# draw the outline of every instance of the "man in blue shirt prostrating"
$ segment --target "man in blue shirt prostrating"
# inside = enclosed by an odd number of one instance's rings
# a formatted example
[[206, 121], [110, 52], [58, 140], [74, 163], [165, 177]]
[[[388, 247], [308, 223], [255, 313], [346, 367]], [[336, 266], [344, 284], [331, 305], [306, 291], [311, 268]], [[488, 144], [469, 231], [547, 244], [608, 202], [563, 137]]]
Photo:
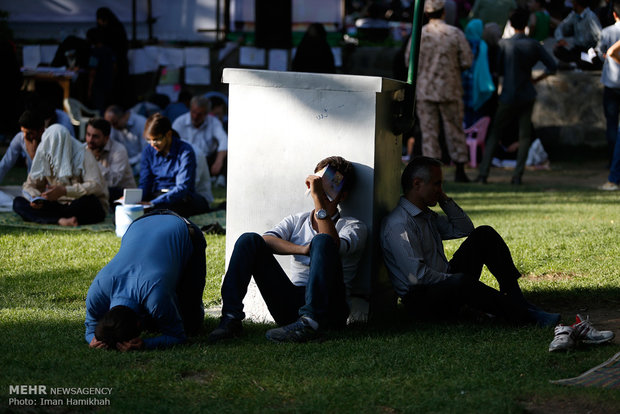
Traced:
[[[132, 223], [123, 237], [119, 252], [97, 275], [90, 286], [86, 300], [85, 338], [91, 348], [117, 349], [121, 351], [162, 348], [184, 343], [189, 335], [197, 333], [203, 325], [204, 314], [202, 296], [205, 284], [206, 264], [205, 251], [206, 243], [200, 230], [194, 224], [170, 211], [161, 210], [142, 217]], [[161, 335], [141, 339], [142, 330], [157, 331]]]

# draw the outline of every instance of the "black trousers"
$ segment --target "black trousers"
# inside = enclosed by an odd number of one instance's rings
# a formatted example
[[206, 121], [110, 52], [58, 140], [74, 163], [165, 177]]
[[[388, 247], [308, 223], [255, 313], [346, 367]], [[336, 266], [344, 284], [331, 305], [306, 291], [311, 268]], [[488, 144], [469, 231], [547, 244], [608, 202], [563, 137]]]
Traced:
[[[454, 275], [443, 281], [435, 284], [413, 286], [403, 300], [406, 310], [414, 316], [424, 318], [446, 318], [455, 316], [462, 305], [468, 305], [478, 310], [498, 316], [512, 323], [524, 323], [535, 322], [529, 315], [526, 302], [518, 284], [520, 273], [516, 268], [507, 245], [499, 234], [491, 226], [481, 226], [476, 228], [457, 250], [449, 264], [448, 272]], [[483, 284], [479, 279], [484, 264], [495, 277], [500, 285], [500, 291]]]
[[29, 201], [23, 197], [19, 196], [14, 199], [13, 204], [13, 210], [26, 221], [44, 224], [57, 224], [60, 218], [65, 218], [76, 217], [79, 225], [92, 224], [102, 222], [105, 218], [106, 213], [98, 198], [94, 195], [87, 195], [71, 201], [69, 204], [63, 204], [53, 201], [43, 201], [43, 206], [39, 209], [32, 208]]

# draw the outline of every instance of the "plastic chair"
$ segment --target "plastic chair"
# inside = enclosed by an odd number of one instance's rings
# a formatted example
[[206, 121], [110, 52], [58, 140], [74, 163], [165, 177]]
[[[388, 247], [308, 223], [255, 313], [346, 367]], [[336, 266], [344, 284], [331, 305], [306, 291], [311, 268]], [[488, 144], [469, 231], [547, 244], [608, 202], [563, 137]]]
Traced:
[[477, 163], [477, 149], [479, 146], [484, 154], [485, 142], [490, 122], [490, 117], [486, 116], [481, 118], [468, 128], [464, 130], [466, 137], [466, 142], [469, 148], [470, 156], [470, 166], [476, 169]]
[[63, 105], [70, 118], [71, 122], [74, 127], [78, 127], [79, 131], [78, 139], [83, 141], [85, 138], [85, 134], [86, 126], [89, 120], [100, 115], [99, 111], [88, 108], [74, 98], [67, 98], [63, 100]]

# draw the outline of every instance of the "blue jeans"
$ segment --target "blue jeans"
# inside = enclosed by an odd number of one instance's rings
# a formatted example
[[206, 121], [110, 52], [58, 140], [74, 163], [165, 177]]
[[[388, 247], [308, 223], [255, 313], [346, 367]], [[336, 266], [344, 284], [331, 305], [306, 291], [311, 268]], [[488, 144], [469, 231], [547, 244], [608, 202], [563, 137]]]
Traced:
[[244, 319], [243, 303], [252, 275], [270, 312], [278, 325], [290, 324], [302, 316], [308, 316], [323, 326], [341, 327], [345, 324], [349, 311], [346, 301], [341, 260], [334, 241], [329, 235], [319, 234], [313, 238], [310, 247], [310, 268], [307, 286], [296, 286], [290, 280], [275, 258], [271, 249], [260, 235], [253, 233], [244, 233], [236, 242], [221, 289], [223, 302], [222, 313], [238, 319]]
[[610, 172], [609, 174], [608, 181], [618, 184], [620, 184], [620, 139], [617, 139], [614, 148], [613, 156], [611, 162]]
[[620, 89], [611, 88], [605, 87], [604, 90], [603, 101], [604, 113], [606, 120], [606, 138], [608, 146], [608, 154], [609, 158], [613, 163], [613, 158], [618, 132], [618, 125], [620, 109]]

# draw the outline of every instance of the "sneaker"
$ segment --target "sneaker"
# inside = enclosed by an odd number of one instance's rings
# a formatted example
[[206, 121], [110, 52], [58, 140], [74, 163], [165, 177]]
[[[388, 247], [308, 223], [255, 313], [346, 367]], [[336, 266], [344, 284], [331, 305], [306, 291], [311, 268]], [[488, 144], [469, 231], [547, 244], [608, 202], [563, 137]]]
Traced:
[[226, 186], [226, 177], [223, 175], [218, 175], [215, 182], [215, 186], [222, 188], [225, 188]]
[[616, 191], [620, 189], [619, 185], [609, 181], [606, 182], [606, 183], [598, 187], [599, 190], [608, 191]]
[[527, 311], [531, 318], [535, 321], [538, 326], [543, 327], [547, 327], [554, 326], [558, 325], [559, 321], [560, 321], [561, 315], [557, 313], [551, 313], [545, 312], [537, 308], [528, 308]]
[[266, 338], [274, 342], [298, 342], [296, 343], [305, 342], [314, 339], [318, 336], [317, 330], [313, 328], [307, 318], [301, 317], [296, 322], [277, 328], [268, 330], [266, 334]]
[[220, 341], [224, 339], [228, 339], [241, 336], [243, 332], [243, 328], [241, 320], [233, 318], [229, 316], [223, 316], [220, 318], [220, 322], [217, 328], [210, 333], [207, 340], [210, 343], [214, 343]]
[[585, 344], [601, 344], [612, 340], [615, 335], [612, 331], [599, 331], [592, 326], [588, 316], [585, 320], [581, 315], [577, 314], [576, 317], [576, 323], [572, 326], [575, 338]]
[[554, 332], [555, 336], [549, 346], [549, 352], [562, 351], [566, 351], [571, 349], [575, 347], [576, 343], [574, 336], [574, 331], [572, 326], [556, 325]]

